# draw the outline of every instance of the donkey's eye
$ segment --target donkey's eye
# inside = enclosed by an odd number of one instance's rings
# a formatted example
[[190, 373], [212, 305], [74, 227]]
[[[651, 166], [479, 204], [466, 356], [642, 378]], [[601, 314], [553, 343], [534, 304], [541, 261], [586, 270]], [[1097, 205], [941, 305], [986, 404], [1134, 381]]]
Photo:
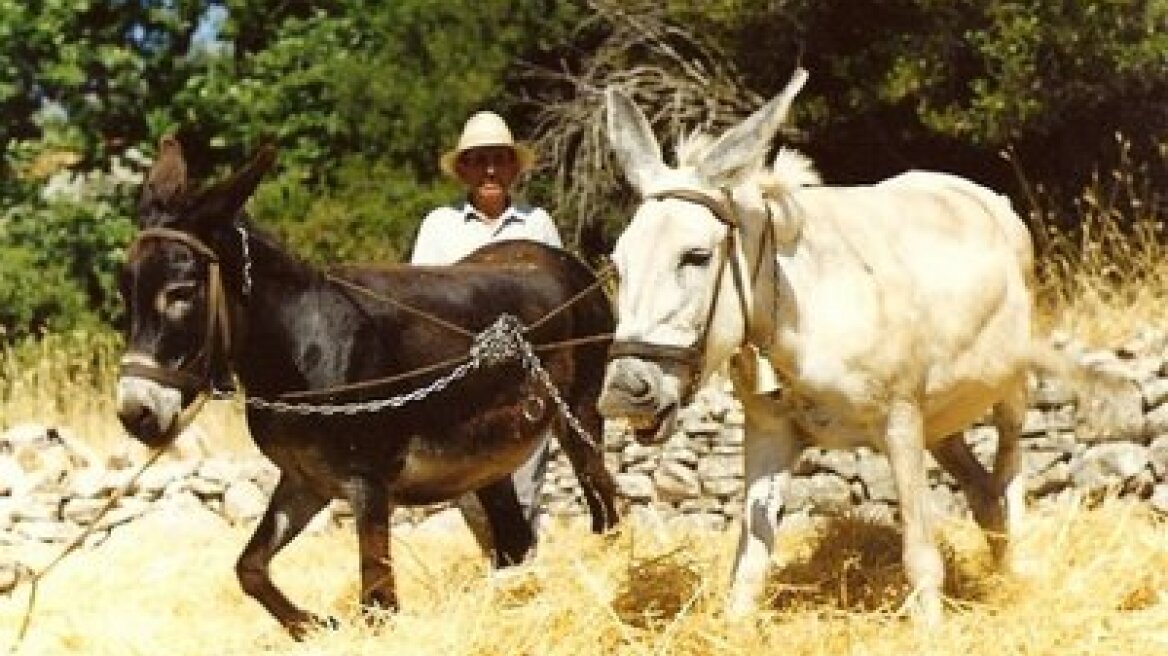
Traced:
[[689, 266], [703, 267], [709, 264], [712, 257], [712, 250], [703, 248], [696, 248], [685, 251], [682, 255], [680, 261], [680, 265], [684, 267]]
[[186, 302], [188, 303], [193, 301], [197, 290], [196, 285], [193, 283], [181, 283], [170, 286], [164, 292], [167, 304], [179, 302]]
[[197, 294], [197, 285], [193, 282], [188, 283], [178, 283], [167, 286], [159, 296], [159, 311], [171, 321], [179, 321], [191, 311]]

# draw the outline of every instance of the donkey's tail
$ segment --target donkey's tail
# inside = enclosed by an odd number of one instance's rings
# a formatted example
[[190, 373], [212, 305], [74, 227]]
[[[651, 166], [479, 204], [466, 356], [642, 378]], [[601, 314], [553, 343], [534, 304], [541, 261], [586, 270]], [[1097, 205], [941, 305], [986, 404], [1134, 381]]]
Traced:
[[1031, 371], [1037, 375], [1056, 379], [1069, 386], [1077, 401], [1077, 411], [1080, 438], [1096, 439], [1123, 438], [1142, 433], [1145, 429], [1143, 413], [1143, 396], [1139, 383], [1134, 374], [1113, 357], [1101, 357], [1064, 350], [1046, 342], [1037, 342], [1032, 345], [1029, 361]]
[[1138, 388], [1137, 380], [1114, 359], [1096, 358], [1058, 348], [1048, 342], [1036, 341], [1031, 347], [1029, 362], [1031, 370], [1039, 374], [1060, 379], [1071, 385], [1077, 390], [1088, 390], [1101, 388], [1120, 392]]

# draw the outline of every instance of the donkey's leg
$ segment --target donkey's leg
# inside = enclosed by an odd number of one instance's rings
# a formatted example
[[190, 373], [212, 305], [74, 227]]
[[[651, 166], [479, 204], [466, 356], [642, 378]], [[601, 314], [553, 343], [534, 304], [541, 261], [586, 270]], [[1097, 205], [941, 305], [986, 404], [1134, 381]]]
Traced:
[[742, 523], [726, 610], [730, 617], [745, 616], [756, 609], [763, 591], [773, 552], [775, 536], [784, 511], [785, 495], [789, 488], [792, 468], [800, 453], [802, 444], [791, 421], [784, 415], [777, 413], [778, 407], [767, 398], [754, 395], [749, 385], [743, 385], [735, 378], [736, 389], [743, 404], [745, 419], [744, 454], [745, 491]]
[[1011, 536], [1017, 535], [1024, 521], [1027, 487], [1026, 478], [1020, 474], [1020, 461], [1019, 444], [1028, 404], [1028, 392], [1025, 380], [1016, 386], [1014, 394], [995, 405], [993, 409], [994, 422], [999, 436], [993, 471], [994, 488], [1003, 499], [1006, 511], [1004, 535], [999, 544], [995, 546], [991, 538], [991, 545], [1000, 564], [1008, 570], [1016, 566], [1011, 556], [1010, 543]]
[[359, 544], [360, 588], [360, 602], [364, 609], [396, 610], [398, 606], [393, 575], [390, 548], [390, 502], [385, 484], [378, 478], [371, 476], [354, 476], [345, 483], [344, 490], [353, 510]]
[[269, 564], [276, 554], [301, 532], [310, 520], [327, 504], [328, 500], [318, 495], [308, 487], [282, 473], [263, 517], [236, 564], [237, 577], [244, 592], [257, 600], [295, 639], [302, 639], [313, 624], [326, 625], [327, 621], [304, 611], [293, 604], [274, 584], [270, 577]]
[[488, 524], [491, 530], [495, 564], [497, 568], [518, 564], [524, 559], [535, 543], [535, 536], [531, 525], [526, 519], [519, 502], [512, 479], [508, 476], [496, 482], [479, 489], [476, 493], [486, 515]]
[[923, 418], [918, 404], [907, 401], [896, 401], [890, 408], [886, 430], [886, 447], [901, 510], [903, 530], [903, 558], [909, 583], [913, 586], [912, 605], [916, 618], [928, 626], [941, 621], [941, 593], [944, 575], [944, 565], [933, 534], [933, 524], [928, 501]]
[[930, 448], [931, 452], [938, 464], [953, 476], [965, 495], [975, 520], [987, 535], [992, 547], [995, 541], [999, 539], [1004, 529], [1004, 519], [1000, 493], [989, 472], [975, 456], [961, 432], [948, 436]]
[[591, 530], [595, 533], [602, 533], [616, 526], [619, 520], [619, 514], [616, 507], [616, 484], [605, 462], [603, 420], [597, 409], [595, 396], [573, 401], [572, 410], [587, 435], [583, 437], [563, 420], [557, 422], [559, 441], [571, 465], [582, 488], [591, 519]]

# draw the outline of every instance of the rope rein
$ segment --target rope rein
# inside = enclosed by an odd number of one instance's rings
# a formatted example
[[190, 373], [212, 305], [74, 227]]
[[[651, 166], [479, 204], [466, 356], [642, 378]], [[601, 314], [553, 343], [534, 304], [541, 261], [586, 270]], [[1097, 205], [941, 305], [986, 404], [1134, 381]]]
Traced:
[[17, 652], [27, 635], [36, 602], [39, 583], [45, 577], [70, 554], [80, 547], [99, 525], [101, 521], [137, 482], [141, 475], [164, 453], [164, 448], [155, 448], [122, 487], [114, 492], [100, 509], [92, 521], [44, 567], [29, 579], [30, 589], [25, 610], [18, 631], [8, 653], [13, 654]]

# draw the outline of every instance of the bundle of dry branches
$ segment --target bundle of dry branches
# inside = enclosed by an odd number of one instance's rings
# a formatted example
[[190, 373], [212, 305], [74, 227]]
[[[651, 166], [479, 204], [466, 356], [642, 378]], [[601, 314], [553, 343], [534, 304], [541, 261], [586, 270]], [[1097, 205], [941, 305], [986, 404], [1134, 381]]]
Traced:
[[533, 143], [542, 158], [539, 173], [553, 181], [554, 199], [548, 204], [561, 221], [570, 226], [577, 246], [588, 238], [587, 231], [600, 228], [597, 222], [623, 215], [630, 199], [620, 171], [612, 160], [604, 131], [604, 89], [614, 85], [629, 95], [644, 109], [657, 134], [678, 137], [691, 130], [717, 131], [736, 122], [763, 103], [759, 96], [745, 87], [737, 73], [708, 40], [682, 26], [671, 24], [662, 5], [652, 0], [588, 0], [594, 18], [578, 29], [601, 34], [597, 48], [574, 63], [563, 62], [559, 70], [529, 65], [522, 69], [532, 88], [560, 90], [555, 97], [525, 98], [538, 107]]

